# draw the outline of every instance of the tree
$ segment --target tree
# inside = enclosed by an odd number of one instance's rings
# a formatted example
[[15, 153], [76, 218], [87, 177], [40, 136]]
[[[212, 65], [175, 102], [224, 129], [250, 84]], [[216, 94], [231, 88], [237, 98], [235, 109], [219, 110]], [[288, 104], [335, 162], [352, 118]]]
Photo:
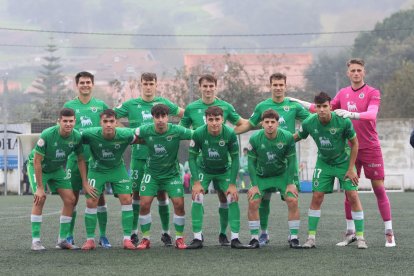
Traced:
[[73, 92], [65, 87], [65, 79], [61, 72], [62, 65], [60, 63], [61, 58], [55, 55], [55, 53], [58, 49], [56, 45], [51, 41], [46, 48], [47, 56], [43, 57], [46, 63], [42, 65], [42, 68], [39, 72], [39, 76], [36, 82], [32, 87], [36, 88], [39, 92], [36, 103], [36, 107], [40, 115], [40, 119], [45, 120], [53, 120], [57, 118], [59, 111], [67, 100], [68, 100], [74, 96]]

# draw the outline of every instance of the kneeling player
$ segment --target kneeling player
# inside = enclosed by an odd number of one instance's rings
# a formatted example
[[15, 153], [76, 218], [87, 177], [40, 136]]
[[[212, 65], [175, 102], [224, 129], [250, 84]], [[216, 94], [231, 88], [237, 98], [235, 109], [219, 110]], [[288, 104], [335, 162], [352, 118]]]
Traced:
[[[303, 248], [315, 248], [315, 239], [317, 227], [321, 213], [321, 205], [323, 201], [325, 193], [332, 193], [335, 177], [338, 178], [341, 188], [345, 190], [346, 195], [351, 203], [352, 217], [355, 222], [357, 242], [358, 249], [365, 249], [368, 247], [364, 238], [364, 216], [362, 206], [357, 193], [358, 177], [355, 168], [355, 162], [358, 150], [358, 141], [350, 119], [340, 117], [331, 111], [330, 98], [326, 93], [322, 92], [316, 96], [314, 100], [317, 114], [312, 115], [303, 122], [301, 129], [295, 136], [295, 140], [306, 139], [310, 134], [318, 147], [318, 156], [313, 177], [313, 194], [312, 199], [308, 213], [308, 240], [303, 244]], [[351, 148], [349, 153], [348, 141], [350, 142]]]
[[301, 248], [299, 243], [298, 234], [300, 223], [300, 215], [298, 205], [298, 194], [296, 186], [294, 183], [294, 177], [296, 170], [296, 161], [295, 142], [291, 133], [278, 127], [279, 114], [275, 111], [270, 109], [263, 112], [261, 117], [263, 129], [257, 132], [251, 136], [249, 141], [248, 166], [252, 186], [248, 192], [249, 206], [248, 215], [250, 231], [252, 236], [249, 245], [255, 248], [259, 248], [259, 243], [258, 239], [260, 223], [259, 220], [259, 206], [263, 195], [273, 192], [279, 191], [282, 199], [286, 202], [288, 209], [288, 224], [290, 232], [290, 238], [289, 243], [291, 248]]

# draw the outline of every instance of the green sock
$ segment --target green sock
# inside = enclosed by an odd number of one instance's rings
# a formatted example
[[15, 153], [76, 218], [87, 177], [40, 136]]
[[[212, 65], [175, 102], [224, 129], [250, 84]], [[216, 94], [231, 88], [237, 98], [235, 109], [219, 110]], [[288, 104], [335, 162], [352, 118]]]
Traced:
[[107, 209], [106, 205], [104, 206], [98, 206], [97, 211], [97, 217], [99, 228], [100, 236], [102, 237], [106, 237], [107, 218]]
[[193, 233], [198, 233], [202, 231], [203, 222], [203, 218], [204, 210], [203, 204], [194, 202], [193, 201], [191, 210], [192, 220], [192, 227]]
[[77, 214], [76, 208], [73, 212], [72, 217], [71, 224], [70, 222], [70, 227], [68, 235], [69, 236], [73, 237], [74, 235], [74, 230]]
[[170, 221], [169, 205], [168, 200], [167, 200], [163, 202], [159, 202], [160, 205], [158, 206], [159, 214], [161, 222], [162, 229], [164, 232], [168, 232], [169, 230], [169, 219]]
[[258, 239], [259, 231], [260, 224], [259, 221], [249, 221], [249, 225], [250, 233], [251, 235]]
[[183, 235], [185, 223], [185, 216], [179, 216], [175, 214], [174, 213], [173, 221], [176, 233], [176, 238], [182, 237]]
[[94, 238], [95, 236], [95, 230], [97, 221], [97, 217], [96, 208], [87, 208], [85, 212], [85, 226], [86, 230], [87, 238]]
[[231, 232], [235, 233], [239, 233], [240, 231], [240, 210], [238, 202], [233, 202], [229, 204], [229, 218], [230, 228]]
[[60, 219], [60, 226], [59, 235], [59, 239], [62, 240], [66, 239], [69, 233], [71, 222], [72, 218], [67, 216], [61, 216]]
[[264, 231], [268, 229], [268, 220], [270, 212], [270, 199], [262, 199], [261, 203], [260, 204], [259, 209], [260, 227], [263, 232]]
[[308, 212], [308, 234], [311, 235], [316, 235], [317, 226], [320, 218], [321, 212], [321, 210], [315, 210], [309, 209]]
[[300, 220], [290, 220], [289, 222], [288, 220], [289, 232], [290, 230], [290, 235], [293, 236], [297, 237], [299, 230], [300, 224]]
[[133, 230], [137, 231], [138, 229], [138, 220], [140, 207], [139, 202], [140, 201], [136, 202], [132, 204], [133, 210], [133, 217], [132, 230]]
[[220, 223], [220, 233], [225, 234], [226, 234], [226, 232], [228, 224], [228, 204], [226, 203], [220, 203], [219, 211]]
[[132, 229], [132, 224], [133, 214], [132, 205], [122, 205], [122, 223], [123, 233], [124, 237], [128, 237], [131, 235]]
[[151, 215], [150, 213], [146, 215], [139, 215], [139, 222], [142, 234], [144, 238], [149, 238], [150, 234], [150, 232], [152, 221]]
[[42, 215], [31, 215], [31, 222], [32, 238], [40, 239], [40, 235], [42, 219]]
[[352, 211], [351, 213], [354, 221], [356, 233], [357, 238], [358, 237], [363, 237], [364, 233], [364, 216], [363, 211]]

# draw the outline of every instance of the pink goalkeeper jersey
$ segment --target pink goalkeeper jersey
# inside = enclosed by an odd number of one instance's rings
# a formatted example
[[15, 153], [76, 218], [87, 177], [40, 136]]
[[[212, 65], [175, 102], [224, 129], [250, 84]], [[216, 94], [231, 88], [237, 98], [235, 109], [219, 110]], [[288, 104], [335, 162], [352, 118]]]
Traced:
[[[331, 102], [333, 110], [338, 109], [343, 109], [352, 112], [360, 113], [367, 112], [369, 106], [375, 106], [379, 109], [381, 99], [379, 90], [365, 84], [365, 85], [358, 90], [354, 91], [351, 86], [342, 88]], [[363, 149], [379, 147], [380, 145], [378, 134], [376, 130], [376, 118], [372, 120], [363, 119], [357, 120], [352, 120], [353, 125], [356, 132], [359, 144], [359, 149]]]

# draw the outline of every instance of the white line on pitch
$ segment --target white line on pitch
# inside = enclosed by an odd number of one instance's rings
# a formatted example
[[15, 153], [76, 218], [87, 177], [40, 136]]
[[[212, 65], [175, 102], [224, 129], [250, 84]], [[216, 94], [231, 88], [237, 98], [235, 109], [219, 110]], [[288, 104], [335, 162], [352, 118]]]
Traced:
[[[19, 219], [26, 218], [24, 219], [30, 218], [30, 215], [26, 215], [24, 216], [8, 217], [6, 217], [0, 218], [0, 220], [15, 219]], [[42, 216], [50, 216], [62, 213], [59, 211], [50, 213], [42, 214]]]

